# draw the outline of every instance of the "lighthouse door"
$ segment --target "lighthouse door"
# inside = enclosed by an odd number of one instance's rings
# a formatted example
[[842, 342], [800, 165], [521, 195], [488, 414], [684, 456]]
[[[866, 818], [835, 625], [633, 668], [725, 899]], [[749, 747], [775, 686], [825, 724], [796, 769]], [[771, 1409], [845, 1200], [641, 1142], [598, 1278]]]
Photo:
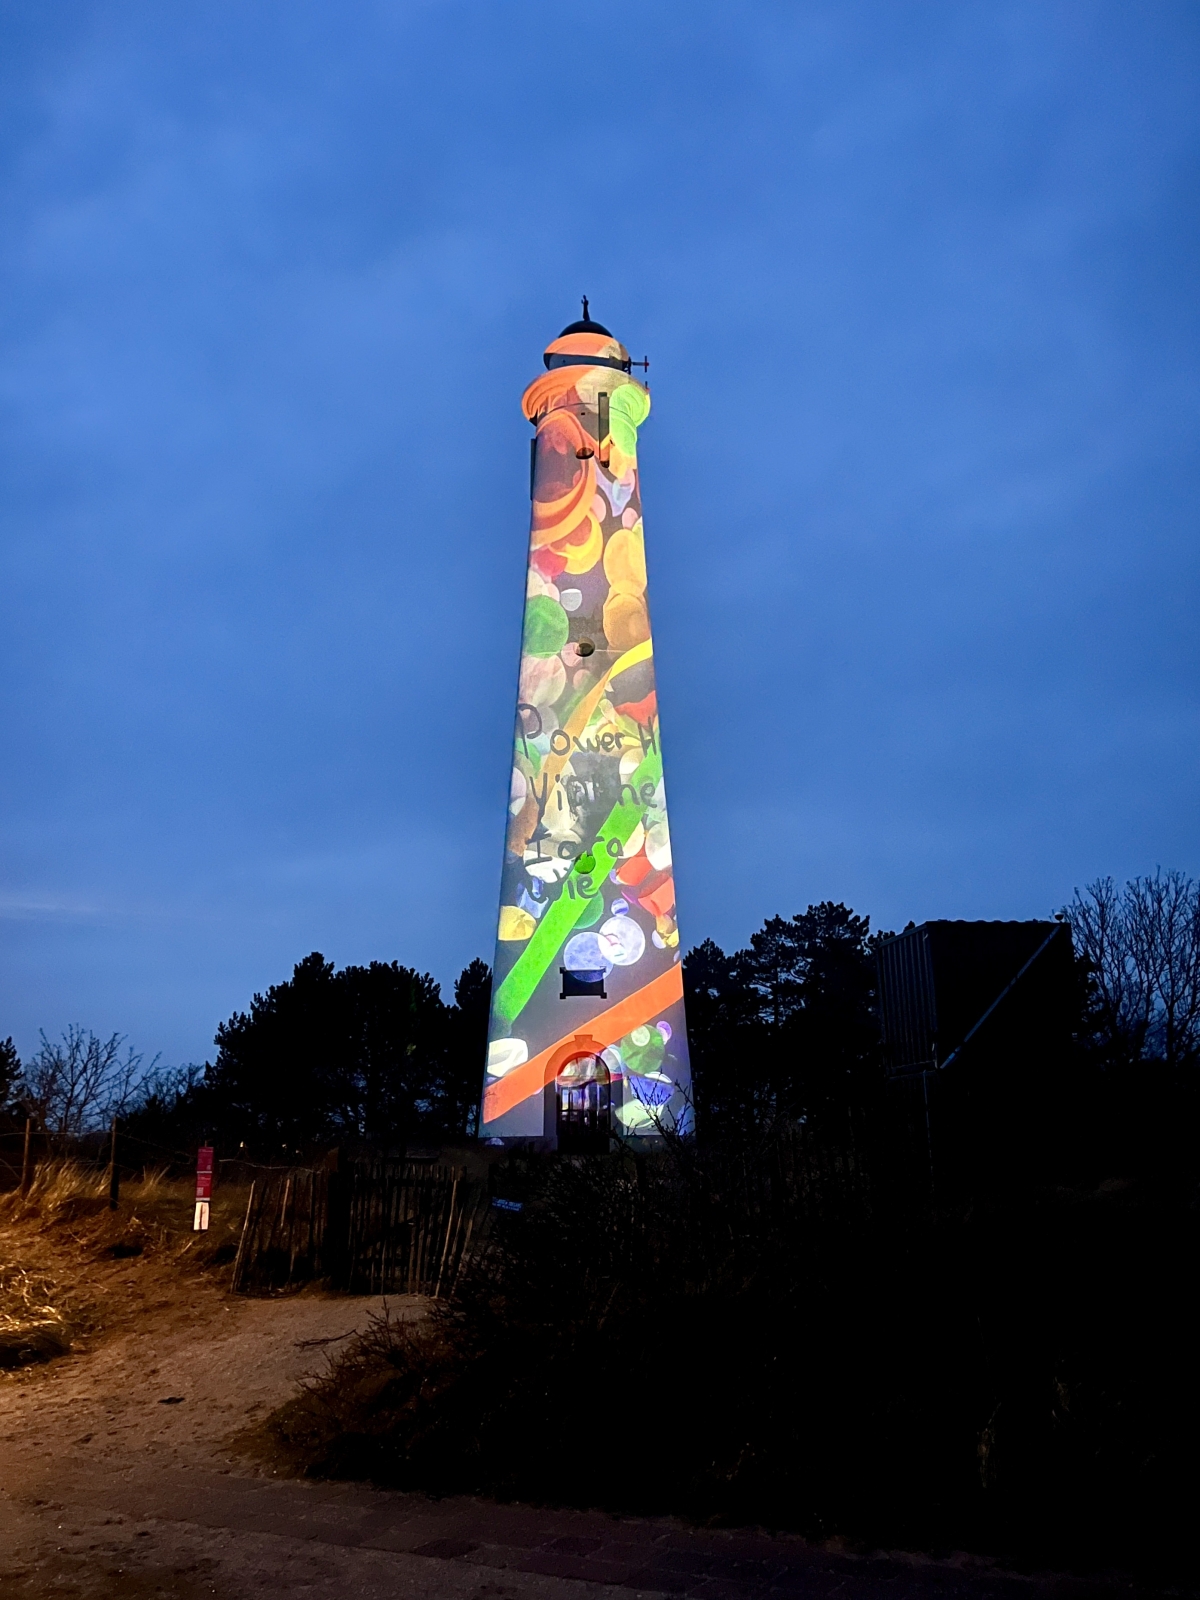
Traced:
[[560, 1070], [556, 1082], [557, 1119], [556, 1126], [558, 1150], [569, 1153], [605, 1153], [609, 1150], [610, 1132], [610, 1081], [608, 1069], [600, 1056], [592, 1054], [578, 1057], [564, 1064]]

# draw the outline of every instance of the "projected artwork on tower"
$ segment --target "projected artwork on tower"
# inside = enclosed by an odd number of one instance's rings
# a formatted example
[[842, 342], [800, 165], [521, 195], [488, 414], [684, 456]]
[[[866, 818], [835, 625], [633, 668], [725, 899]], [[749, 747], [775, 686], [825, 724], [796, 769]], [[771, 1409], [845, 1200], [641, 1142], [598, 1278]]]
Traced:
[[690, 1088], [673, 871], [647, 585], [647, 566], [637, 457], [638, 431], [650, 411], [650, 393], [632, 376], [629, 352], [600, 325], [587, 319], [573, 324], [545, 351], [546, 370], [523, 395], [524, 414], [536, 427], [531, 463], [531, 529], [510, 791], [481, 1132], [486, 1137], [554, 1139], [561, 1149], [603, 1150], [613, 1137], [645, 1138], [688, 1129]]

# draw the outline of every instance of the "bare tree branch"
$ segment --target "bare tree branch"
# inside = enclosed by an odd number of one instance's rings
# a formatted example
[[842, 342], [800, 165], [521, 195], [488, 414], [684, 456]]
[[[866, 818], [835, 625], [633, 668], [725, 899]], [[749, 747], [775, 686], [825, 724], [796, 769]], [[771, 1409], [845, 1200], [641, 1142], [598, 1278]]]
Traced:
[[[51, 1042], [42, 1031], [40, 1048], [22, 1070], [23, 1094], [44, 1130], [58, 1142], [95, 1130], [123, 1113], [144, 1077], [142, 1054], [129, 1047], [122, 1053], [125, 1037], [115, 1033], [106, 1040], [74, 1024], [66, 1027], [60, 1040]], [[147, 1070], [152, 1072], [158, 1057]]]
[[1087, 962], [1092, 992], [1094, 1030], [1113, 1063], [1130, 1064], [1143, 1060], [1160, 1060], [1174, 1068], [1200, 1060], [1200, 884], [1178, 871], [1160, 869], [1151, 877], [1133, 879], [1119, 892], [1110, 877], [1095, 881], [1065, 909], [1077, 950]]

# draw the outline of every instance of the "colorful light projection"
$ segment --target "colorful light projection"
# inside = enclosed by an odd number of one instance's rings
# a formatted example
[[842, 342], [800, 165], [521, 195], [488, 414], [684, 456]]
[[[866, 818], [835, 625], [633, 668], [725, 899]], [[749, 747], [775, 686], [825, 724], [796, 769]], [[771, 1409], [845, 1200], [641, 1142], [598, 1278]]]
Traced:
[[628, 351], [589, 317], [565, 329], [545, 352], [546, 371], [523, 394], [524, 415], [536, 426], [531, 468], [532, 518], [510, 800], [481, 1129], [484, 1137], [553, 1139], [563, 1148], [604, 1149], [611, 1134], [636, 1139], [690, 1126], [690, 1083], [671, 848], [665, 796], [637, 459], [637, 435], [651, 407], [647, 389], [632, 377]]

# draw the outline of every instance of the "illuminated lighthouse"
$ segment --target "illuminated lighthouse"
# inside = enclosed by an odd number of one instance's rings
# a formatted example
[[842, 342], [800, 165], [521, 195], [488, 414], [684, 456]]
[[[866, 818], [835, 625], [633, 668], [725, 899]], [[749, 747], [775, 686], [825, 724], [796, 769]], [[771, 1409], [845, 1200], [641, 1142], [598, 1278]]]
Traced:
[[531, 528], [508, 821], [501, 891], [481, 1131], [483, 1137], [541, 1141], [574, 1151], [606, 1151], [614, 1139], [646, 1140], [690, 1127], [690, 1084], [672, 858], [665, 793], [637, 453], [638, 430], [650, 411], [649, 390], [632, 376], [630, 354], [602, 325], [590, 319], [585, 298], [582, 316], [546, 348], [544, 373], [524, 391], [523, 411], [536, 430], [531, 446]]

